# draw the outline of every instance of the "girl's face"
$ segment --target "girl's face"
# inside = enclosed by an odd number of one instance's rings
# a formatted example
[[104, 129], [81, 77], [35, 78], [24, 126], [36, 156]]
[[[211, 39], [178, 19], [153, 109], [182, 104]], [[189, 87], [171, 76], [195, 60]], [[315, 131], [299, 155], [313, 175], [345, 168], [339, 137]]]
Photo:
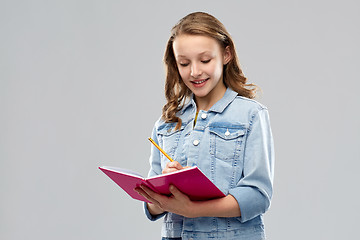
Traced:
[[222, 77], [224, 64], [228, 63], [232, 57], [228, 47], [223, 50], [218, 42], [214, 39], [210, 37], [198, 35], [191, 35], [183, 34], [176, 37], [173, 43], [173, 48], [176, 61], [180, 75], [185, 85], [194, 93], [197, 103], [200, 101], [204, 102], [208, 104], [212, 104], [221, 99], [226, 90]]

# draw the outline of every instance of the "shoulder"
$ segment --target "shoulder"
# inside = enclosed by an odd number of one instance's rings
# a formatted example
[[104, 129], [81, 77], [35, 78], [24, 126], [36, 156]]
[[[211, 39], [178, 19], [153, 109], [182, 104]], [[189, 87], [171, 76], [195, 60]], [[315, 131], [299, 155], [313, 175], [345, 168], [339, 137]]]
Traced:
[[[171, 134], [175, 132], [175, 128], [177, 124], [178, 123], [169, 122], [165, 122], [161, 117], [155, 122], [154, 127], [154, 131], [161, 134], [167, 134], [165, 135]], [[184, 128], [184, 124], [183, 123], [180, 129], [182, 129]]]
[[159, 117], [157, 121], [155, 122], [154, 127], [155, 130], [159, 130], [160, 127], [160, 129], [162, 128], [166, 125], [168, 124], [161, 118], [163, 117]]
[[268, 110], [268, 108], [264, 105], [256, 100], [248, 98], [241, 96], [237, 96], [234, 100], [230, 105], [231, 108], [240, 109], [243, 111], [250, 112], [258, 112], [264, 110]]
[[222, 112], [219, 112], [211, 123], [216, 125], [223, 124], [238, 126], [242, 126], [249, 127], [252, 123], [254, 121], [255, 117], [263, 114], [267, 114], [267, 107], [255, 100], [240, 96], [235, 96]]

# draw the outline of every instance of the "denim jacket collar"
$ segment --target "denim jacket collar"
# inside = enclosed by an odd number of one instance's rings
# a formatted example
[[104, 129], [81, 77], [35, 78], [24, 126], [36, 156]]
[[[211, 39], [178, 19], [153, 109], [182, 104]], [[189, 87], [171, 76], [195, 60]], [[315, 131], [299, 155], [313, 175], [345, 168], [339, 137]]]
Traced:
[[[222, 113], [227, 106], [235, 99], [238, 94], [238, 93], [229, 88], [228, 87], [223, 97], [210, 108], [209, 111], [220, 113]], [[196, 108], [196, 104], [194, 98], [194, 94], [191, 94], [190, 99], [189, 101], [184, 104], [184, 106], [180, 112], [182, 114], [183, 114], [189, 106]]]

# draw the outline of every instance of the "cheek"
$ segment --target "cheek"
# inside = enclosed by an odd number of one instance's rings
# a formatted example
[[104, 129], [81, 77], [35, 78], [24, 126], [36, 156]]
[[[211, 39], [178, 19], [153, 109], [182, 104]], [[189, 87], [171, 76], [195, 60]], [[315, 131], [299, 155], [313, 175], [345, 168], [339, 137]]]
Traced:
[[186, 68], [177, 68], [179, 69], [179, 73], [182, 79], [187, 79], [190, 73], [190, 71]]
[[214, 64], [208, 66], [208, 73], [214, 76], [214, 77], [218, 77], [221, 76], [223, 69], [221, 64], [214, 63]]

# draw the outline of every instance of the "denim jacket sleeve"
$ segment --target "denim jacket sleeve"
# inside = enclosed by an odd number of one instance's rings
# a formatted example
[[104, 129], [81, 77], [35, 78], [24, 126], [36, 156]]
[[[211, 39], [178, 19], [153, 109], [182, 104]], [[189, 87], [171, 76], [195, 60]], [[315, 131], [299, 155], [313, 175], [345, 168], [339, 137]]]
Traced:
[[[149, 162], [150, 160], [150, 169], [148, 175], [148, 177], [159, 175], [162, 173], [160, 157], [160, 153], [155, 147], [152, 143], [151, 146], [151, 152]], [[151, 214], [148, 209], [147, 206], [146, 202], [144, 202], [144, 209], [145, 213], [149, 220], [154, 221], [158, 220], [166, 214], [166, 212], [163, 213], [155, 216], [151, 215]], [[156, 132], [156, 123], [155, 126], [153, 129], [151, 138], [158, 144], [159, 144]]]
[[229, 190], [230, 194], [235, 197], [239, 205], [241, 212], [241, 217], [238, 218], [240, 222], [245, 222], [265, 212], [270, 206], [272, 196], [273, 188], [274, 160], [274, 153], [273, 140], [270, 125], [269, 117], [267, 109], [264, 108], [253, 114], [248, 131], [248, 136], [245, 144], [244, 155], [243, 177], [240, 179], [235, 188]]

